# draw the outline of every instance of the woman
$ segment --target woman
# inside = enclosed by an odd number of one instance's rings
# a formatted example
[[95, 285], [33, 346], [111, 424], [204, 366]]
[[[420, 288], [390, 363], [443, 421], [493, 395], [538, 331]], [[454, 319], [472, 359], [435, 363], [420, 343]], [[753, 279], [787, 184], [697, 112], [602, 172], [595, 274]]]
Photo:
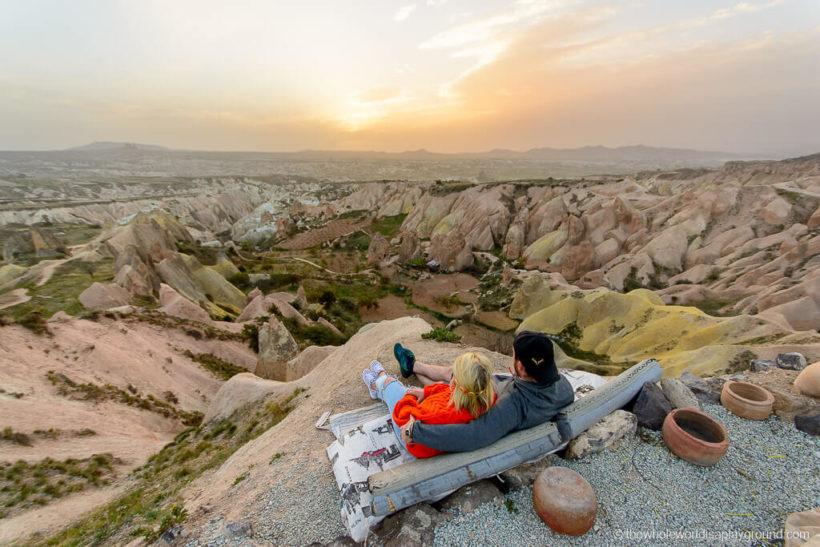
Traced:
[[[405, 444], [398, 434], [399, 428], [412, 418], [426, 423], [437, 424], [467, 423], [485, 412], [495, 403], [496, 397], [492, 381], [493, 369], [490, 360], [485, 356], [475, 352], [469, 352], [461, 355], [454, 361], [450, 383], [435, 383], [427, 386], [423, 389], [404, 386], [399, 380], [387, 374], [382, 364], [375, 360], [369, 368], [363, 371], [362, 377], [369, 390], [372, 398], [384, 400], [391, 412], [395, 431], [401, 442]], [[411, 454], [419, 458], [427, 458], [442, 453], [419, 443], [406, 443], [406, 447]]]

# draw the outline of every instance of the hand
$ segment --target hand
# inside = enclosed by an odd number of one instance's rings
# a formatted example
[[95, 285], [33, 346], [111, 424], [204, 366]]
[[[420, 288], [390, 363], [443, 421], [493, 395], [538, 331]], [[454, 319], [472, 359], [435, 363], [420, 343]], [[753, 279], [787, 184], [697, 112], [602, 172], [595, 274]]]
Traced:
[[425, 396], [424, 394], [424, 390], [420, 388], [416, 387], [411, 387], [407, 389], [407, 393], [416, 397], [419, 403], [423, 401]]
[[401, 437], [406, 445], [412, 443], [412, 431], [415, 421], [415, 419], [411, 416], [406, 424], [400, 428], [401, 433]]

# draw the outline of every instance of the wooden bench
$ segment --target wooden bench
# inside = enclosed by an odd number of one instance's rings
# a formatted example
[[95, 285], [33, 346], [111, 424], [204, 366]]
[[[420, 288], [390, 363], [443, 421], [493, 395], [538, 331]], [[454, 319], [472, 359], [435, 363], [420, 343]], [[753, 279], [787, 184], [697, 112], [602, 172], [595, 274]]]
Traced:
[[551, 422], [513, 433], [485, 448], [470, 452], [447, 454], [428, 459], [414, 460], [395, 468], [372, 475], [367, 482], [373, 497], [371, 508], [374, 515], [383, 516], [424, 501], [434, 501], [467, 484], [495, 475], [524, 463], [536, 460], [560, 449], [569, 441], [612, 412], [624, 406], [637, 395], [644, 383], [659, 381], [662, 371], [659, 363], [652, 358], [637, 364], [615, 377], [606, 384], [571, 404]]

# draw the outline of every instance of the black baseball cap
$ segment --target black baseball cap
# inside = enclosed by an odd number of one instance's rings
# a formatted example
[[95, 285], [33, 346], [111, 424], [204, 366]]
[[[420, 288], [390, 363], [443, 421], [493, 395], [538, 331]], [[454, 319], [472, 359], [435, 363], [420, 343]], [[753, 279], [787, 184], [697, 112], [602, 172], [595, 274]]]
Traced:
[[553, 343], [549, 337], [543, 333], [531, 331], [521, 331], [516, 335], [513, 345], [516, 359], [521, 361], [526, 372], [539, 383], [551, 384], [558, 380], [560, 376], [555, 363]]

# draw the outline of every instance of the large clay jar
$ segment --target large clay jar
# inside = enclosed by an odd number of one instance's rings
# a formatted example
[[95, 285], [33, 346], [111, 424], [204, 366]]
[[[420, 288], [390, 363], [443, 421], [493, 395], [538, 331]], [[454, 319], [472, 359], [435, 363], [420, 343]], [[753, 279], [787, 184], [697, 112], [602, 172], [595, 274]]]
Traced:
[[801, 371], [795, 380], [794, 385], [800, 393], [811, 397], [820, 398], [820, 360], [810, 365]]
[[662, 427], [662, 434], [667, 447], [679, 457], [694, 464], [702, 466], [713, 466], [721, 459], [728, 449], [729, 441], [727, 431], [721, 423], [702, 411], [692, 408], [683, 408], [674, 410], [667, 414]]
[[587, 532], [594, 524], [597, 512], [597, 500], [591, 485], [579, 474], [575, 471], [564, 467], [550, 467], [541, 472], [537, 477], [533, 485], [533, 502], [536, 513], [553, 531], [563, 534], [579, 536]]
[[741, 417], [754, 420], [764, 420], [771, 414], [774, 401], [773, 395], [765, 388], [746, 382], [728, 381], [723, 384], [721, 395], [721, 404], [734, 414]]

